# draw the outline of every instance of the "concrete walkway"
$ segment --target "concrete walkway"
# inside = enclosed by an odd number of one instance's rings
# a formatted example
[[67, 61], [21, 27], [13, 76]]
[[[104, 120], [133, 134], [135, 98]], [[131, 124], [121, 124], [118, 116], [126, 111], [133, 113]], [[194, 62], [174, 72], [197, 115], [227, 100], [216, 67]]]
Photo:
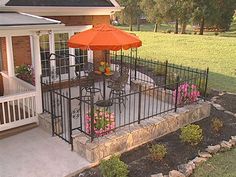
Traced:
[[0, 140], [0, 177], [63, 177], [67, 175], [83, 168], [91, 164], [74, 152], [70, 151], [70, 145], [65, 142], [57, 137], [52, 137], [39, 128], [36, 128], [5, 139]]

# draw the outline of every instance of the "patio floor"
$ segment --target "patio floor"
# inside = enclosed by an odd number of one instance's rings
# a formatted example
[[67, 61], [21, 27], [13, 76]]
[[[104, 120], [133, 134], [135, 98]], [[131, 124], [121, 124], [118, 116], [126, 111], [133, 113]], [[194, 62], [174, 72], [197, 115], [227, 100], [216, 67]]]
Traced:
[[39, 128], [36, 128], [8, 138], [0, 140], [0, 147], [1, 151], [0, 156], [0, 177], [62, 177], [81, 169], [85, 167], [90, 165], [90, 163], [76, 153], [70, 150], [70, 145], [66, 143], [57, 137], [52, 137], [48, 134]]

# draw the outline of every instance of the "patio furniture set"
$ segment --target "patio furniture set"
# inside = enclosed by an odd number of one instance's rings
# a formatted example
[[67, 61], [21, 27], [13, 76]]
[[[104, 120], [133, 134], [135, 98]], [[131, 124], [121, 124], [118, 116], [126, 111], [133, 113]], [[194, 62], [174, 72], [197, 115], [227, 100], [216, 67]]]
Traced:
[[[77, 56], [69, 55], [61, 55], [51, 54], [47, 62], [49, 66], [45, 68], [47, 75], [42, 76], [41, 80], [42, 88], [43, 111], [47, 113], [51, 114], [52, 126], [52, 135], [56, 135], [72, 145], [73, 150], [72, 136], [79, 132], [86, 134], [92, 141], [96, 138], [106, 135], [122, 127], [138, 124], [147, 119], [160, 114], [176, 111], [178, 107], [187, 104], [191, 104], [205, 98], [208, 78], [208, 70], [204, 71], [171, 64], [167, 62], [162, 62], [142, 59], [137, 57], [137, 48], [143, 44], [136, 36], [117, 29], [109, 25], [98, 25], [91, 29], [74, 35], [68, 42], [69, 47], [79, 48], [83, 50], [101, 50], [106, 51], [106, 55], [101, 62], [98, 68], [95, 58], [93, 62], [87, 61], [85, 63], [77, 62], [75, 64], [70, 60], [81, 59]], [[187, 83], [197, 89], [200, 94], [190, 102], [185, 100], [184, 104], [179, 100], [183, 99], [181, 85]], [[58, 63], [56, 70], [56, 77], [50, 66], [53, 62]], [[123, 51], [130, 49], [130, 55], [125, 55]], [[62, 66], [60, 61], [65, 61], [66, 65]], [[63, 66], [67, 72], [61, 73]], [[193, 92], [190, 87], [187, 95]], [[120, 34], [120, 38], [114, 37]]]

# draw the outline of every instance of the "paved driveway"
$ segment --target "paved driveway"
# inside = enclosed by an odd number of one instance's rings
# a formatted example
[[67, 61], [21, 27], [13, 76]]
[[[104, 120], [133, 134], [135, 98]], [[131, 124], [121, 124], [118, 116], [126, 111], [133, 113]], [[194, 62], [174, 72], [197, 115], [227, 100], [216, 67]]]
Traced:
[[62, 140], [56, 137], [52, 137], [48, 134], [39, 128], [36, 128], [5, 139], [0, 140], [0, 177], [63, 177], [67, 175], [83, 168], [91, 164], [76, 153], [70, 150], [70, 145], [66, 143]]

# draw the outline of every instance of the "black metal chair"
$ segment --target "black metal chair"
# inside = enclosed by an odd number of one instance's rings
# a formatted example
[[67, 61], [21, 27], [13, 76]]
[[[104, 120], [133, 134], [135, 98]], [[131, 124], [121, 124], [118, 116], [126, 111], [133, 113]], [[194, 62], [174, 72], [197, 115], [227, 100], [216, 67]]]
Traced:
[[81, 80], [80, 78], [79, 84], [81, 88], [81, 91], [85, 90], [86, 92], [85, 96], [92, 94], [100, 93], [101, 97], [103, 97], [102, 94], [101, 89], [96, 87], [95, 86], [95, 77], [93, 72], [88, 73], [88, 76], [84, 77]]
[[[80, 64], [80, 66], [76, 66], [81, 68], [75, 70], [75, 74], [77, 78], [83, 77], [84, 76], [88, 76], [90, 72], [91, 74], [93, 71], [93, 63], [87, 62], [83, 64]], [[81, 75], [82, 70], [84, 73], [84, 75]]]
[[[120, 67], [118, 71], [114, 71], [112, 76], [110, 77], [108, 81], [109, 85], [112, 85], [113, 82], [117, 82], [123, 75], [126, 76], [128, 75], [129, 77], [129, 68], [125, 67]], [[128, 83], [128, 80], [127, 81]]]
[[122, 74], [116, 81], [112, 82], [112, 84], [108, 86], [111, 90], [110, 93], [109, 98], [112, 100], [113, 104], [119, 104], [119, 109], [121, 113], [121, 105], [122, 103], [125, 108], [125, 100], [126, 98], [122, 96], [126, 94], [125, 87], [126, 89], [126, 85], [128, 81], [129, 75], [127, 74]]

